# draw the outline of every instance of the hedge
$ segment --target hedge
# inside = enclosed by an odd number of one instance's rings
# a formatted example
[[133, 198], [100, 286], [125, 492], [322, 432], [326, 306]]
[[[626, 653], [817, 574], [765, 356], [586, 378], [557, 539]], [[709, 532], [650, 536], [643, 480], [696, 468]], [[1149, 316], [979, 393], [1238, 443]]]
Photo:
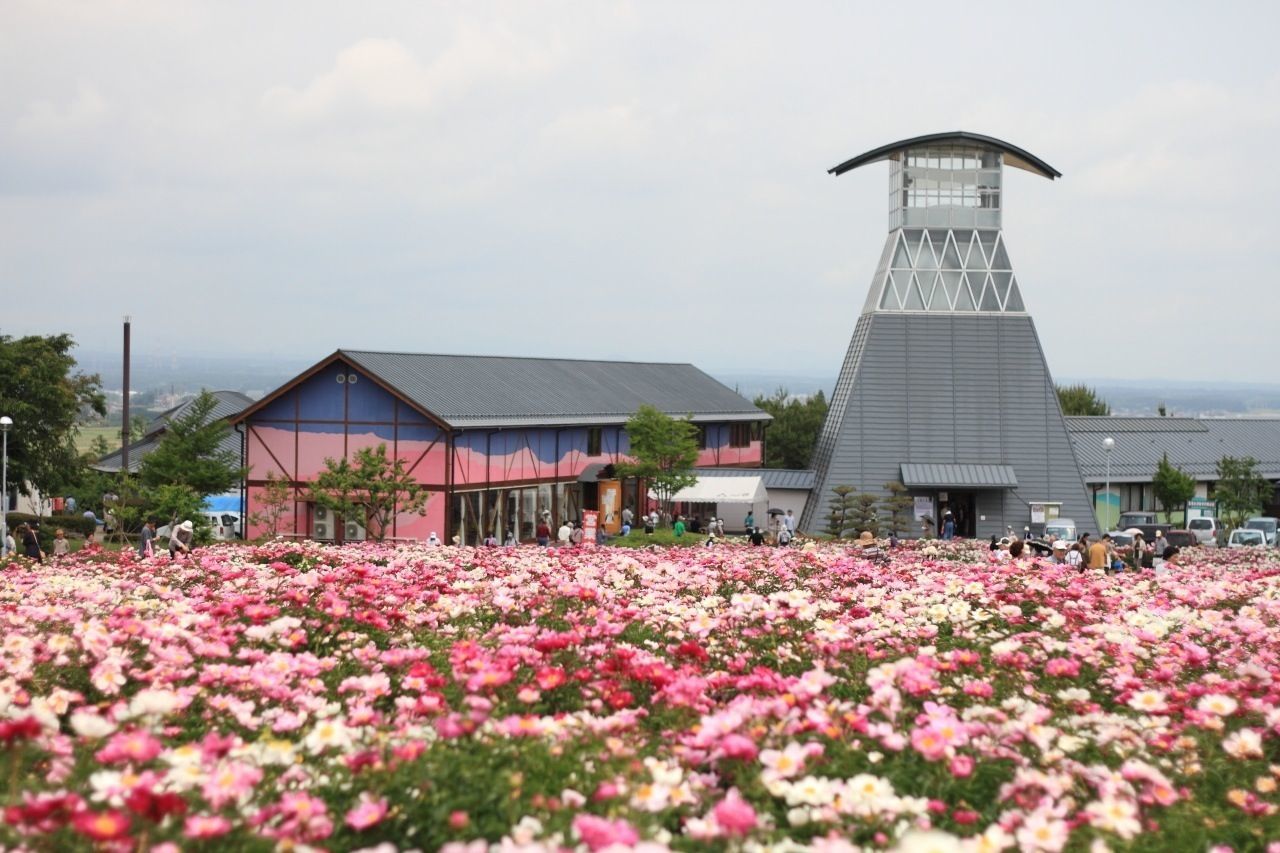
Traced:
[[61, 528], [69, 535], [74, 533], [86, 538], [92, 535], [96, 529], [97, 524], [82, 515], [70, 514], [55, 514], [49, 517], [41, 518], [29, 513], [7, 512], [6, 521], [11, 530], [18, 525], [23, 523], [38, 522], [42, 540], [51, 539], [55, 530]]

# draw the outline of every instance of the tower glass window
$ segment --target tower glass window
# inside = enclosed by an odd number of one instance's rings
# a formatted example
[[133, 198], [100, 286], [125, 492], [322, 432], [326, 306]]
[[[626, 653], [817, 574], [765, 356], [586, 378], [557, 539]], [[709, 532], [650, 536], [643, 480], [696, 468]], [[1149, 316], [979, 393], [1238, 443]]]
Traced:
[[890, 186], [890, 227], [933, 227], [1000, 228], [1001, 153], [963, 146], [932, 146], [905, 150], [891, 163]]

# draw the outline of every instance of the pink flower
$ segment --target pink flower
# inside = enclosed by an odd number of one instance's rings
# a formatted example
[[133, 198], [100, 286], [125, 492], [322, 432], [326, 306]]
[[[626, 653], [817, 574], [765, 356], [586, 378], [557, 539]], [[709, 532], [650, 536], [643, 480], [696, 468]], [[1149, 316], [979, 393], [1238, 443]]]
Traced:
[[965, 755], [956, 755], [950, 760], [949, 768], [952, 775], [958, 778], [966, 778], [972, 774], [975, 766], [975, 761], [971, 756]]
[[720, 751], [725, 757], [747, 761], [753, 761], [757, 757], [758, 751], [755, 743], [751, 739], [739, 734], [732, 733], [725, 736], [720, 742]]
[[251, 765], [234, 762], [220, 764], [205, 781], [202, 790], [203, 797], [215, 808], [219, 808], [247, 797], [263, 776], [261, 769]]
[[218, 837], [225, 834], [231, 830], [232, 826], [229, 820], [225, 817], [212, 815], [194, 815], [187, 818], [184, 825], [184, 835], [189, 838], [201, 839]]
[[617, 844], [626, 847], [633, 846], [640, 838], [635, 829], [624, 819], [613, 821], [590, 814], [578, 814], [573, 821], [573, 828], [592, 852]]
[[1080, 661], [1066, 658], [1052, 658], [1045, 663], [1045, 671], [1047, 675], [1057, 677], [1074, 678], [1079, 675], [1080, 667]]
[[716, 822], [727, 835], [734, 836], [744, 836], [751, 832], [757, 825], [757, 815], [753, 807], [741, 798], [737, 788], [732, 788], [723, 800], [715, 806], [712, 812]]
[[97, 760], [104, 763], [146, 763], [158, 756], [163, 749], [162, 743], [148, 732], [137, 730], [116, 733], [101, 750], [96, 753]]
[[943, 757], [947, 749], [947, 740], [934, 725], [919, 727], [913, 730], [911, 738], [912, 747], [929, 761], [937, 760]]
[[377, 797], [367, 791], [360, 795], [358, 804], [346, 813], [345, 820], [347, 825], [357, 830], [363, 830], [376, 824], [383, 820], [388, 810], [388, 804], [386, 799]]

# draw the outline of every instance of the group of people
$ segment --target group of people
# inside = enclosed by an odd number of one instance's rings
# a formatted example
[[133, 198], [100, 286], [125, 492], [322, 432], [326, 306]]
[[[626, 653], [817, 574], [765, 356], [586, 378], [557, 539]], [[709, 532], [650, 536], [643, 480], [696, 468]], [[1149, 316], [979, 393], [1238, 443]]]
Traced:
[[[38, 523], [34, 522], [23, 522], [16, 525], [10, 530], [4, 531], [3, 543], [0, 543], [0, 556], [20, 555], [37, 562], [43, 562], [46, 556], [40, 540]], [[53, 556], [63, 556], [69, 553], [70, 549], [64, 530], [59, 528], [55, 530], [53, 544]]]
[[[188, 519], [172, 528], [169, 535], [168, 550], [171, 558], [190, 553], [194, 545], [194, 523]], [[140, 531], [139, 542], [137, 549], [138, 556], [145, 558], [154, 556], [156, 552], [157, 528], [154, 520], [148, 520]]]
[[[1137, 536], [1129, 552], [1123, 555], [1109, 533], [1090, 543], [1090, 534], [1083, 533], [1075, 542], [1059, 539], [1050, 543], [1051, 553], [1048, 562], [1054, 565], [1063, 565], [1080, 570], [1089, 569], [1117, 572], [1147, 568], [1159, 571], [1174, 563], [1179, 553], [1179, 548], [1170, 545], [1160, 535], [1149, 548], [1141, 536]], [[1029, 555], [1024, 541], [1013, 537], [995, 538], [991, 538], [991, 550], [997, 561], [1013, 561]]]

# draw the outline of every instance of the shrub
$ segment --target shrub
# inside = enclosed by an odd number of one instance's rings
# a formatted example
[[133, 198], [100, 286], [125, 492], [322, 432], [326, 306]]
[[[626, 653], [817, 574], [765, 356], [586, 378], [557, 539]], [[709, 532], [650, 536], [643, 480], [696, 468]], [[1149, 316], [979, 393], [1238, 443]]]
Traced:
[[30, 513], [10, 512], [6, 514], [6, 522], [11, 529], [22, 523], [30, 523], [34, 521], [39, 525], [42, 542], [46, 537], [51, 539], [54, 530], [61, 528], [69, 535], [75, 534], [87, 538], [96, 530], [96, 524], [83, 516], [69, 513], [56, 513], [49, 517], [39, 517]]

